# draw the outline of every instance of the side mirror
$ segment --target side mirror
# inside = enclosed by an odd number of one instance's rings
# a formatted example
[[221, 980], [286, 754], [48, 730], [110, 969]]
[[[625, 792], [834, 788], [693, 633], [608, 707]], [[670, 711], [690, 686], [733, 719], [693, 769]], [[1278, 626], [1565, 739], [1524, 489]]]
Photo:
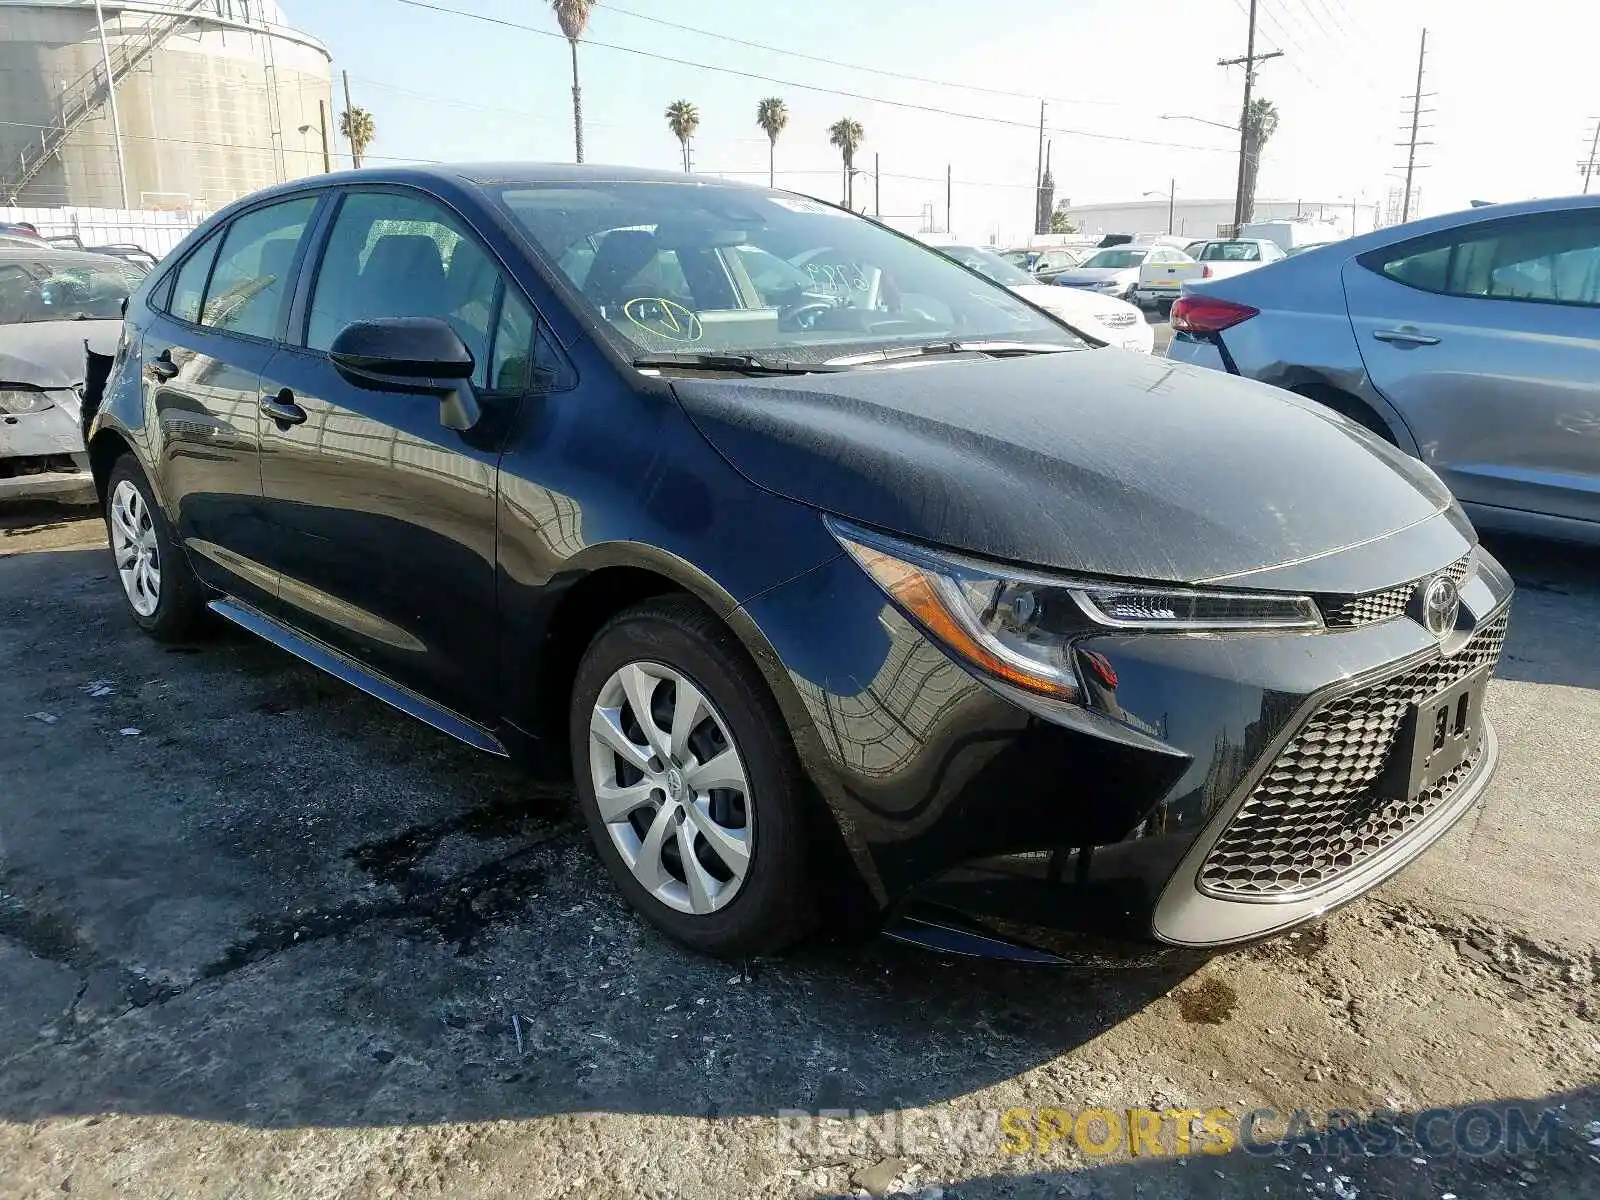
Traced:
[[358, 387], [440, 397], [440, 421], [449, 428], [464, 432], [477, 424], [481, 413], [469, 381], [476, 366], [471, 352], [447, 322], [433, 317], [393, 317], [351, 323], [336, 336], [329, 350], [330, 359], [341, 375]]

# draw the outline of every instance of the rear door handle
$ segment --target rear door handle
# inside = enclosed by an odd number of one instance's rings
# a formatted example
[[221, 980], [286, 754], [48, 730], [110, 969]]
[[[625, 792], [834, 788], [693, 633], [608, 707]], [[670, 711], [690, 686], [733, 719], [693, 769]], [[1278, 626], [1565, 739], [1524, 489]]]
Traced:
[[149, 360], [147, 364], [148, 368], [159, 380], [166, 381], [173, 379], [179, 373], [180, 368], [172, 359], [170, 349], [161, 351], [161, 354]]
[[276, 393], [262, 396], [258, 407], [282, 429], [305, 422], [307, 418], [307, 412], [295, 402], [293, 394], [289, 389], [285, 388]]
[[1372, 332], [1375, 339], [1397, 345], [1408, 346], [1430, 346], [1439, 344], [1441, 338], [1423, 333], [1415, 327], [1408, 325], [1393, 329], [1379, 329]]

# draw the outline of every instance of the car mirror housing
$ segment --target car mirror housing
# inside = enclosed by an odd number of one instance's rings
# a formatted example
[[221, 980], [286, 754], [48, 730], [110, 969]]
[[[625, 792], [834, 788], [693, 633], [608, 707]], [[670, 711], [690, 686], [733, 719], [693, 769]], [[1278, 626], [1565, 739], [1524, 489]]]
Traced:
[[393, 317], [351, 323], [334, 338], [328, 356], [341, 375], [360, 388], [439, 396], [441, 424], [465, 432], [478, 422], [480, 410], [470, 382], [476, 363], [470, 350], [447, 321], [430, 317]]

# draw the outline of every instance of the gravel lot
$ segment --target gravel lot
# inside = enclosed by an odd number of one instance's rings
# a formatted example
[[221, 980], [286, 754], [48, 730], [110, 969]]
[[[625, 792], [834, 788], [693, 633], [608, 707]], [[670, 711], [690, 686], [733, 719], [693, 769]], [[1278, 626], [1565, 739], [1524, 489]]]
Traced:
[[[884, 943], [817, 943], [786, 959], [732, 967], [688, 955], [633, 918], [614, 896], [572, 819], [568, 800], [241, 635], [170, 651], [144, 640], [124, 617], [98, 522], [42, 510], [0, 519], [0, 1196], [827, 1197], [899, 1190], [924, 1197], [1073, 1196], [1600, 1196], [1600, 875], [1594, 871], [1600, 770], [1600, 556], [1526, 543], [1495, 543], [1521, 583], [1506, 661], [1488, 699], [1506, 754], [1486, 805], [1379, 894], [1294, 937], [1160, 972], [1082, 973], [950, 961]], [[1556, 1110], [1555, 1153], [1514, 1156], [1414, 1153], [1333, 1161], [1232, 1155], [1088, 1159], [1075, 1150], [1002, 1154], [992, 1115], [1009, 1107], [1396, 1108], [1523, 1102]], [[798, 1133], [785, 1111], [864, 1109], [865, 1119]]]

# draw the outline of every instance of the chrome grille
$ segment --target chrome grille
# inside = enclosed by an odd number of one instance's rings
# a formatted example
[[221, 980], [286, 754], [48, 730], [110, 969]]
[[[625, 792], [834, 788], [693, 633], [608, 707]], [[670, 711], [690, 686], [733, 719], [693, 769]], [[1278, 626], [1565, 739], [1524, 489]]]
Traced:
[[1125, 328], [1133, 325], [1140, 319], [1137, 314], [1122, 312], [1095, 313], [1095, 319], [1104, 326], [1111, 328]]
[[[1353, 627], [1391, 619], [1404, 614], [1422, 580], [1418, 579], [1400, 586], [1351, 598], [1330, 598], [1322, 603], [1324, 622], [1330, 627]], [[1444, 571], [1459, 588], [1471, 571], [1471, 553], [1448, 566]]]
[[1384, 769], [1410, 704], [1422, 701], [1500, 658], [1509, 617], [1504, 611], [1482, 627], [1454, 656], [1435, 658], [1392, 677], [1330, 701], [1311, 716], [1281, 752], [1222, 833], [1203, 864], [1199, 880], [1205, 891], [1219, 896], [1255, 899], [1289, 897], [1333, 880], [1410, 831], [1453, 792], [1479, 762], [1481, 744], [1452, 775], [1416, 797], [1400, 800], [1379, 797], [1372, 790]]

